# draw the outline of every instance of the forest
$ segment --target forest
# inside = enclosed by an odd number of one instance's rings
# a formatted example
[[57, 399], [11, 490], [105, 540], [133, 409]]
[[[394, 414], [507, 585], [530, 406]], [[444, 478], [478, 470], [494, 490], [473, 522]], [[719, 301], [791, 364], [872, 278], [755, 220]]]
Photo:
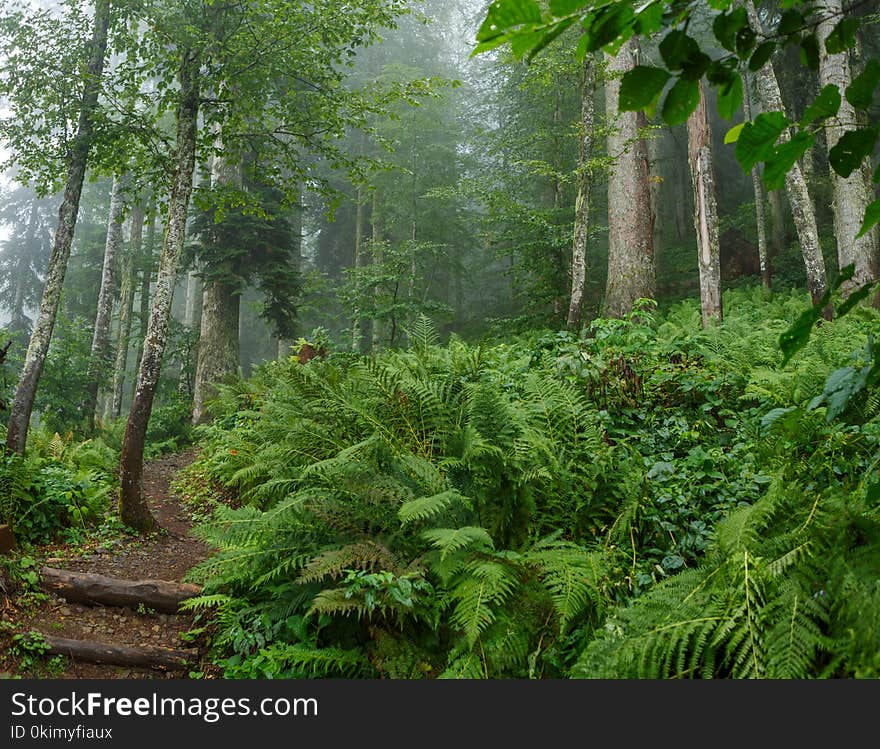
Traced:
[[880, 2], [874, 0], [354, 0], [344, 3], [265, 0], [0, 0], [0, 675], [6, 678], [225, 679], [880, 679], [880, 244]]

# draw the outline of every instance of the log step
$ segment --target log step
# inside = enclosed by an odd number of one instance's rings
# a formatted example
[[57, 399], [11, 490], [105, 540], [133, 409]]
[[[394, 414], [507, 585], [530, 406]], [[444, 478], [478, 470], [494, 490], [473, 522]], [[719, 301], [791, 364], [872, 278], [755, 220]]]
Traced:
[[161, 613], [176, 614], [182, 601], [201, 594], [201, 587], [196, 585], [159, 580], [127, 580], [90, 573], [73, 572], [49, 567], [42, 567], [40, 571], [42, 588], [69, 601], [92, 605], [99, 604], [122, 607], [136, 608], [139, 604]]
[[170, 649], [155, 647], [137, 647], [113, 645], [96, 641], [67, 639], [33, 632], [32, 635], [35, 639], [44, 641], [48, 647], [47, 654], [68, 656], [73, 659], [92, 663], [125, 666], [146, 667], [159, 669], [182, 670], [198, 662], [198, 651], [194, 649]]

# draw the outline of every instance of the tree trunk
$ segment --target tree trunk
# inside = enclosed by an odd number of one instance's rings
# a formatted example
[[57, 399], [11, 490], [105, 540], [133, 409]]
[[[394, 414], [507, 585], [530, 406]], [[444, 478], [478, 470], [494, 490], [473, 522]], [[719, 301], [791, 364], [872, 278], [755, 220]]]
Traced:
[[707, 328], [714, 323], [720, 323], [723, 319], [719, 238], [719, 229], [714, 170], [712, 162], [711, 135], [704, 85], [702, 79], [699, 83], [699, 104], [687, 120], [689, 165], [691, 169], [694, 194], [694, 221], [698, 252], [703, 327]]
[[149, 531], [156, 525], [143, 495], [143, 457], [146, 435], [166, 344], [173, 292], [181, 253], [185, 241], [187, 216], [195, 166], [196, 141], [199, 106], [199, 54], [187, 48], [183, 51], [179, 76], [180, 86], [177, 126], [174, 180], [167, 211], [167, 220], [159, 269], [135, 392], [123, 439], [120, 464], [120, 517], [126, 525], [141, 531]]
[[[382, 219], [380, 211], [378, 190], [374, 190], [371, 215], [372, 228], [371, 247], [371, 261], [374, 266], [383, 264], [384, 259], [383, 244], [384, 240], [383, 236]], [[377, 313], [373, 320], [372, 329], [372, 349], [375, 353], [381, 345], [384, 332], [384, 322], [378, 315], [378, 304], [376, 304]], [[376, 288], [375, 294], [377, 301], [381, 292], [380, 288]]]
[[99, 390], [106, 375], [110, 338], [111, 318], [116, 288], [116, 270], [117, 258], [122, 240], [125, 177], [116, 174], [113, 179], [102, 272], [91, 348], [87, 387], [82, 407], [83, 413], [88, 422], [90, 433], [94, 430], [95, 417]]
[[204, 289], [198, 359], [195, 384], [193, 415], [193, 424], [203, 424], [210, 419], [206, 403], [217, 394], [213, 384], [238, 371], [240, 352], [239, 339], [240, 294], [238, 286], [214, 280], [206, 284]]
[[[207, 422], [210, 417], [205, 403], [216, 395], [214, 384], [238, 372], [240, 357], [239, 321], [240, 313], [240, 294], [242, 290], [238, 284], [215, 279], [205, 281], [201, 315], [200, 332], [194, 390], [192, 423], [198, 425]], [[217, 152], [212, 162], [211, 183], [212, 188], [235, 184], [239, 179], [238, 169], [221, 156], [222, 139], [219, 130], [216, 137]]]
[[[363, 186], [359, 185], [357, 189], [354, 247], [354, 268], [356, 273], [366, 266], [364, 246], [365, 224], [365, 202], [363, 192]], [[356, 308], [353, 315], [352, 330], [352, 352], [361, 353], [363, 348], [365, 322], [362, 318], [360, 309]]]
[[112, 388], [112, 398], [105, 418], [118, 418], [121, 414], [123, 393], [131, 334], [134, 292], [136, 277], [136, 261], [142, 255], [143, 231], [145, 216], [145, 207], [143, 201], [137, 201], [132, 212], [129, 245], [128, 251], [123, 259], [123, 263], [120, 298], [119, 327]]
[[[878, 278], [878, 236], [876, 228], [861, 238], [855, 239], [861, 228], [867, 206], [874, 200], [872, 186], [865, 176], [865, 171], [860, 167], [845, 178], [831, 170], [834, 224], [838, 251], [838, 264], [841, 269], [852, 264], [855, 268], [854, 276], [841, 287], [845, 294]], [[843, 14], [842, 0], [824, 0], [823, 19], [818, 28], [820, 55], [819, 73], [821, 86], [836, 85], [842, 96], [840, 108], [836, 116], [828, 119], [825, 126], [825, 134], [829, 151], [836, 146], [842, 136], [858, 127], [855, 109], [843, 94], [852, 81], [852, 75], [846, 50], [837, 54], [827, 54], [825, 41]]]
[[[202, 313], [204, 302], [204, 291], [196, 268], [187, 272], [185, 290], [184, 323], [187, 333], [191, 335], [195, 331], [200, 330]], [[190, 360], [190, 356], [185, 356], [181, 364], [178, 381], [178, 393], [190, 398], [194, 395], [190, 368], [187, 364]], [[195, 352], [198, 352], [198, 341], [195, 341]], [[241, 332], [239, 328], [239, 338], [241, 338]]]
[[38, 385], [53, 332], [74, 234], [84, 178], [91, 148], [94, 128], [93, 116], [97, 108], [105, 61], [110, 11], [110, 0], [96, 0], [93, 30], [76, 133], [71, 146], [66, 182], [39, 312], [31, 335], [23, 369], [10, 412], [6, 441], [8, 450], [24, 455], [29, 424]]
[[621, 48], [615, 58], [609, 58], [608, 70], [611, 77], [606, 84], [606, 113], [610, 128], [607, 143], [609, 157], [614, 159], [608, 179], [609, 243], [608, 277], [603, 308], [603, 316], [620, 318], [630, 313], [639, 298], [654, 298], [656, 285], [653, 257], [653, 218], [651, 212], [650, 187], [647, 149], [645, 139], [637, 137], [638, 119], [635, 112], [618, 113], [618, 104], [621, 74], [633, 68], [637, 44], [632, 37]]
[[579, 329], [582, 320], [587, 268], [586, 259], [589, 236], [589, 218], [592, 178], [592, 174], [589, 165], [592, 155], [594, 113], [595, 109], [594, 98], [596, 81], [595, 70], [596, 60], [588, 56], [584, 61], [582, 84], [582, 103], [578, 165], [577, 170], [577, 195], [575, 207], [574, 234], [572, 257], [572, 277], [571, 294], [567, 322], [569, 329]]
[[[142, 266], [140, 280], [139, 305], [139, 325], [135, 348], [136, 353], [135, 372], [139, 372], [143, 351], [143, 345], [145, 341], [149, 316], [151, 293], [151, 288], [153, 284], [153, 258], [156, 245], [157, 221], [157, 211], [154, 203], [149, 213], [149, 221], [143, 255], [140, 261]], [[137, 386], [137, 380], [135, 376], [132, 399]]]
[[[772, 286], [772, 273], [768, 251], [765, 213], [764, 192], [759, 171], [756, 165], [751, 171], [756, 210], [756, 221], [759, 261], [764, 289], [770, 290]], [[752, 121], [753, 117], [752, 108], [752, 97], [749, 77], [744, 68], [743, 73], [743, 81], [744, 93], [743, 102], [745, 121]]]
[[[786, 175], [785, 182], [786, 190], [800, 244], [806, 272], [808, 289], [815, 306], [820, 301], [828, 287], [826, 273], [813, 206], [806, 181], [799, 164], [795, 163]], [[785, 112], [777, 79], [771, 62], [769, 61], [755, 74], [759, 100], [764, 112]], [[752, 28], [759, 34], [763, 34], [763, 29], [757, 14], [753, 0], [746, 0], [746, 7]], [[791, 138], [787, 130], [779, 137], [783, 143]], [[828, 317], [831, 310], [825, 310], [824, 315]]]

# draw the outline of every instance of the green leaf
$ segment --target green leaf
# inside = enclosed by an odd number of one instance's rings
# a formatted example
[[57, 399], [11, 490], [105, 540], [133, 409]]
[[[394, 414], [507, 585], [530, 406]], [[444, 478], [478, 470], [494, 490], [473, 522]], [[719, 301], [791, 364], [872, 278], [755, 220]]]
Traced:
[[736, 143], [739, 139], [741, 133], [746, 123], [744, 122], [737, 125], [729, 130], [728, 131], [725, 136], [724, 141], [725, 144], [731, 144]]
[[664, 8], [664, 3], [659, 1], [653, 2], [644, 7], [636, 14], [635, 21], [633, 26], [635, 33], [646, 37], [651, 36], [660, 30], [662, 27]]
[[846, 90], [846, 99], [855, 107], [859, 109], [866, 109], [872, 105], [875, 90], [880, 82], [880, 62], [875, 59], [870, 59], [867, 64], [864, 71], [853, 80]]
[[622, 37], [631, 27], [635, 14], [630, 4], [623, 2], [619, 2], [598, 9], [586, 28], [586, 51], [596, 51], [608, 45]]
[[827, 53], [832, 55], [840, 53], [855, 46], [855, 41], [856, 33], [861, 23], [859, 19], [853, 18], [845, 18], [837, 24], [827, 38], [825, 44]]
[[798, 132], [795, 136], [775, 149], [772, 155], [765, 159], [765, 168], [763, 174], [763, 180], [768, 190], [775, 190], [784, 187], [786, 176], [793, 166], [814, 143], [814, 136], [806, 132]]
[[532, 59], [558, 37], [574, 24], [577, 19], [572, 17], [561, 21], [548, 30], [541, 33], [537, 43], [532, 46], [528, 51], [526, 55], [527, 62], [531, 62]]
[[748, 66], [751, 71], [758, 71], [765, 65], [772, 55], [776, 48], [776, 43], [772, 41], [767, 41], [758, 46], [750, 58]]
[[801, 42], [799, 53], [802, 64], [811, 70], [816, 71], [819, 67], [819, 46], [817, 38], [813, 33], [805, 37]]
[[575, 12], [592, 4], [590, 0], [550, 0], [549, 7], [550, 11], [554, 16], [559, 17], [566, 16]]
[[666, 123], [673, 126], [684, 123], [697, 106], [700, 98], [699, 81], [688, 80], [680, 78], [675, 83], [665, 98], [662, 110], [662, 117]]
[[846, 314], [857, 305], [871, 294], [876, 287], [878, 283], [869, 283], [864, 285], [850, 294], [843, 303], [836, 308], [836, 316], [840, 317]]
[[736, 52], [743, 60], [749, 53], [755, 45], [757, 38], [757, 33], [748, 25], [739, 30], [736, 35]]
[[842, 102], [840, 91], [838, 87], [832, 83], [823, 88], [814, 101], [809, 105], [805, 111], [800, 124], [803, 128], [816, 121], [822, 121], [837, 114]]
[[865, 217], [859, 232], [856, 238], [861, 238], [871, 231], [874, 226], [880, 222], [880, 199], [877, 199], [867, 206]]
[[514, 28], [526, 24], [539, 24], [543, 21], [540, 8], [535, 0], [495, 0], [489, 7], [484, 21], [477, 33], [477, 42], [485, 42], [505, 34]]
[[729, 13], [723, 14], [716, 17], [713, 22], [713, 32], [716, 38], [725, 49], [732, 52], [736, 50], [736, 36], [739, 31], [748, 25], [747, 13], [743, 7], [738, 7]]
[[674, 71], [682, 70], [691, 60], [701, 53], [697, 42], [681, 30], [671, 30], [659, 44], [660, 54], [667, 68]]
[[741, 77], [735, 72], [733, 79], [727, 84], [720, 86], [717, 102], [718, 111], [720, 116], [727, 120], [732, 120], [735, 114], [741, 106], [743, 101], [743, 85]]
[[782, 36], [786, 36], [797, 32], [803, 29], [805, 22], [804, 17], [798, 10], [790, 9], [783, 12], [777, 27], [777, 33]]
[[659, 97], [666, 83], [671, 76], [668, 71], [656, 67], [639, 65], [624, 74], [621, 83], [619, 97], [619, 111], [637, 111], [648, 106]]
[[745, 172], [749, 172], [758, 162], [763, 161], [772, 156], [775, 144], [783, 130], [791, 124], [782, 112], [769, 112], [760, 114], [751, 122], [745, 123], [739, 135], [735, 152], [736, 157]]
[[873, 151], [878, 135], [878, 128], [865, 128], [846, 132], [835, 146], [829, 152], [829, 161], [835, 172], [844, 177], [849, 177]]

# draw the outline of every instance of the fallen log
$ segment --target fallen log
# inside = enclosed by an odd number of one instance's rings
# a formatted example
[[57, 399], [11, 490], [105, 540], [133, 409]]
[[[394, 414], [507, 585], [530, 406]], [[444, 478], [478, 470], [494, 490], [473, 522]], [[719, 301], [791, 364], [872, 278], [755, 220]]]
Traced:
[[34, 633], [36, 641], [42, 640], [48, 646], [47, 653], [53, 655], [63, 655], [77, 660], [91, 663], [182, 670], [198, 661], [198, 651], [194, 649], [184, 649], [178, 650], [155, 647], [136, 647], [115, 645], [94, 641], [69, 639]]
[[79, 573], [47, 567], [43, 567], [40, 572], [42, 588], [67, 600], [91, 605], [98, 604], [135, 608], [140, 604], [157, 612], [175, 614], [182, 601], [200, 594], [202, 589], [196, 585], [158, 580], [125, 580], [92, 573]]

